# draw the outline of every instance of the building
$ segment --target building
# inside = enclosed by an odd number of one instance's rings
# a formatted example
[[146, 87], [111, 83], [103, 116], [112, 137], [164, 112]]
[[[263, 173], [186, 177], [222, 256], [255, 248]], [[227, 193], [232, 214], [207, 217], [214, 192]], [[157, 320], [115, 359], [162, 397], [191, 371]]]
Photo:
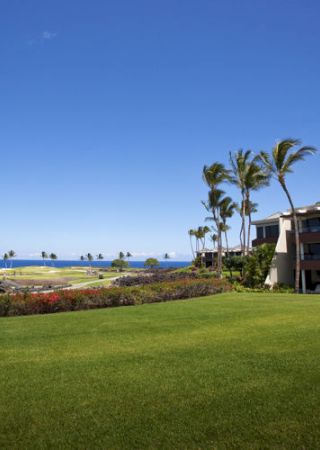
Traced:
[[[206, 249], [206, 248], [199, 251], [197, 253], [197, 257], [201, 257], [201, 261], [204, 266], [208, 268], [209, 267], [215, 267], [217, 263], [218, 251], [217, 249]], [[236, 246], [234, 247], [230, 247], [229, 250], [229, 255], [230, 257], [237, 256], [241, 256], [242, 252], [240, 246]], [[222, 257], [223, 257], [227, 256], [228, 252], [228, 251], [224, 246], [222, 249]]]
[[[278, 212], [262, 220], [252, 222], [256, 227], [256, 238], [252, 242], [252, 246], [255, 247], [264, 243], [274, 243], [276, 247], [269, 274], [266, 280], [266, 284], [272, 286], [277, 283], [282, 283], [288, 285], [294, 286], [295, 274], [295, 242], [294, 229], [291, 210], [283, 212]], [[320, 202], [313, 205], [297, 208], [298, 224], [300, 239], [301, 269], [300, 287], [303, 292], [320, 292]]]

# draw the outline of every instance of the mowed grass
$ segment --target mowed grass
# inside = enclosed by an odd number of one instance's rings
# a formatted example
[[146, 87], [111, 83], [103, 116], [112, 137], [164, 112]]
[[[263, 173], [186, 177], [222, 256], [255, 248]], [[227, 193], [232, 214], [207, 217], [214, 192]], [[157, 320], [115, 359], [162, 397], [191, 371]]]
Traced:
[[[9, 269], [2, 271], [2, 275], [5, 273], [8, 279], [15, 281], [20, 281], [23, 286], [23, 280], [33, 280], [36, 285], [41, 285], [41, 281], [63, 282], [74, 285], [81, 283], [89, 283], [89, 286], [103, 286], [111, 284], [109, 280], [123, 274], [112, 271], [108, 272], [108, 271], [101, 272], [98, 268], [92, 268], [90, 273], [90, 267], [78, 267], [56, 268], [57, 267], [46, 265], [48, 266], [31, 266]], [[104, 279], [100, 280], [99, 277], [99, 273], [103, 274]], [[128, 275], [124, 271], [123, 275]]]
[[258, 449], [319, 449], [320, 442], [320, 296], [298, 296], [282, 294], [238, 294], [230, 293], [195, 300], [52, 315], [0, 319], [0, 374], [0, 449]]

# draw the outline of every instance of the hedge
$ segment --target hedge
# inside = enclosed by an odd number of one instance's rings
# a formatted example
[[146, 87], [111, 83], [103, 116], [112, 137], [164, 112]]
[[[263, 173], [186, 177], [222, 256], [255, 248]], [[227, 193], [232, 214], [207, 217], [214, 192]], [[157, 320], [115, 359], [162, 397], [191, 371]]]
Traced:
[[0, 316], [9, 316], [39, 314], [45, 314], [59, 312], [84, 310], [98, 308], [125, 306], [174, 300], [210, 295], [230, 290], [230, 286], [223, 280], [216, 280], [198, 279], [194, 280], [186, 279], [182, 280], [151, 284], [143, 286], [129, 287], [118, 287], [78, 290], [63, 290], [50, 293], [28, 293], [6, 294], [0, 295]]

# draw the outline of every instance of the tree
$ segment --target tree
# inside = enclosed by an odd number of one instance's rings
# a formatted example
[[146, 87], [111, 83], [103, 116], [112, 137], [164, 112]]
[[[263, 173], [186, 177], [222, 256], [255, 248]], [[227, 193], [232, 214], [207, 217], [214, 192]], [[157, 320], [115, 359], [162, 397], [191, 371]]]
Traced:
[[123, 259], [118, 258], [118, 259], [113, 260], [111, 263], [111, 267], [118, 269], [119, 269], [121, 273], [124, 270], [122, 269], [128, 268], [128, 262]]
[[144, 263], [144, 267], [148, 268], [152, 268], [159, 267], [160, 265], [159, 261], [155, 258], [148, 258]]
[[222, 190], [216, 188], [210, 190], [208, 194], [208, 200], [206, 204], [206, 202], [202, 202], [208, 212], [211, 212], [212, 216], [206, 217], [205, 221], [213, 221], [215, 224], [215, 231], [217, 234], [218, 255], [217, 260], [217, 273], [220, 278], [222, 275], [222, 229], [221, 225], [222, 223], [221, 219], [220, 212], [221, 203], [223, 199], [224, 193]]
[[96, 257], [97, 260], [103, 260], [104, 258], [103, 254], [101, 253], [99, 253]]
[[170, 257], [168, 253], [165, 253], [164, 256], [165, 261], [166, 260], [170, 259]]
[[207, 185], [209, 186], [210, 190], [208, 194], [208, 199], [207, 203], [202, 202], [206, 209], [212, 213], [212, 217], [205, 219], [208, 220], [213, 220], [215, 223], [216, 232], [218, 237], [217, 239], [218, 251], [218, 258], [217, 270], [218, 276], [222, 277], [222, 240], [221, 235], [222, 232], [221, 227], [220, 206], [224, 193], [220, 188], [220, 184], [226, 182], [230, 180], [230, 171], [226, 169], [224, 165], [220, 163], [216, 162], [209, 166], [204, 166], [203, 171], [203, 178]]
[[85, 259], [85, 258], [82, 254], [80, 257], [81, 262], [82, 261], [86, 260]]
[[121, 251], [119, 253], [119, 259], [121, 259], [121, 260], [125, 258], [125, 254]]
[[7, 261], [9, 260], [9, 256], [8, 253], [5, 253], [3, 256], [3, 257], [5, 268], [7, 268]]
[[13, 261], [12, 261], [14, 257], [15, 259], [16, 255], [16, 254], [14, 250], [10, 250], [8, 253], [9, 258], [11, 261], [11, 269], [13, 265]]
[[94, 258], [93, 257], [91, 253], [87, 253], [86, 256], [86, 257], [89, 262], [93, 261]]
[[56, 260], [57, 260], [57, 255], [55, 253], [51, 253], [49, 256], [50, 260], [51, 258], [52, 264], [53, 265], [54, 265], [53, 261]]
[[48, 254], [44, 251], [42, 251], [41, 254], [41, 256], [43, 260], [43, 264], [45, 267], [45, 259], [49, 258], [48, 257]]
[[129, 252], [126, 253], [126, 258], [131, 258], [132, 256], [133, 255]]
[[278, 181], [286, 196], [290, 205], [293, 219], [296, 251], [296, 262], [295, 285], [295, 292], [299, 294], [301, 260], [300, 247], [300, 242], [297, 216], [292, 197], [287, 187], [286, 179], [287, 175], [293, 172], [293, 165], [304, 160], [306, 156], [315, 154], [317, 150], [316, 148], [309, 146], [304, 146], [297, 150], [293, 150], [300, 144], [300, 141], [295, 139], [289, 138], [276, 143], [270, 154], [263, 152], [260, 153], [260, 158], [266, 169], [269, 171], [270, 175]]
[[[240, 239], [243, 255], [248, 254], [250, 247], [251, 215], [251, 210], [250, 206], [251, 202], [251, 192], [258, 190], [263, 187], [268, 185], [270, 176], [261, 163], [260, 155], [253, 156], [253, 152], [250, 150], [244, 151], [240, 148], [234, 155], [230, 152], [229, 156], [232, 172], [230, 182], [238, 187], [241, 192], [241, 206], [239, 210], [242, 222], [241, 226]], [[246, 216], [248, 216], [248, 230], [246, 227]]]
[[253, 288], [259, 287], [263, 287], [267, 276], [269, 272], [271, 264], [275, 249], [275, 244], [262, 244], [254, 249], [251, 255], [246, 257], [244, 262], [245, 270], [245, 279], [244, 281], [247, 286]]
[[[225, 236], [227, 255], [227, 257], [228, 261], [230, 256], [229, 254], [229, 250], [228, 235], [227, 233], [230, 228], [228, 224], [227, 223], [227, 219], [231, 218], [233, 215], [236, 209], [237, 205], [232, 199], [232, 198], [227, 196], [222, 199], [220, 203], [220, 215], [222, 222], [221, 226], [221, 230], [224, 234]], [[232, 271], [230, 267], [230, 275], [232, 278]]]
[[194, 229], [190, 229], [189, 228], [188, 233], [190, 240], [190, 245], [193, 257], [194, 260], [195, 258], [195, 253], [192, 241], [192, 239], [195, 235], [195, 231]]

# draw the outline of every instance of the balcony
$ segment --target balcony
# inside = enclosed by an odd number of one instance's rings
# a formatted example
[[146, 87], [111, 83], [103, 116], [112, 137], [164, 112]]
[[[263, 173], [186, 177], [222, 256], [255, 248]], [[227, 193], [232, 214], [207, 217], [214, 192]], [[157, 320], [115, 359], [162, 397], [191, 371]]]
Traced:
[[252, 241], [252, 247], [256, 247], [263, 244], [267, 243], [268, 244], [276, 244], [278, 240], [278, 237], [267, 237], [265, 238], [257, 238]]

